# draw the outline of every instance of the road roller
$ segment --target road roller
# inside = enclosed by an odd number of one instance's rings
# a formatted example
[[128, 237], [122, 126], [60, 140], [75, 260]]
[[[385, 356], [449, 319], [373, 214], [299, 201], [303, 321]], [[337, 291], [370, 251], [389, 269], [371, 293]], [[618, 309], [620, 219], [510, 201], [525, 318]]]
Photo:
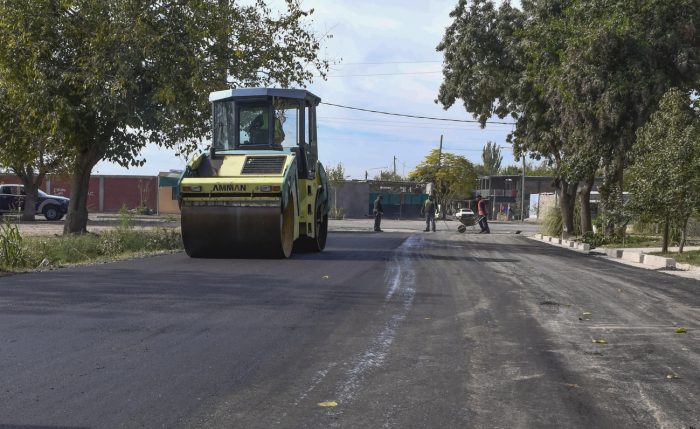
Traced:
[[289, 258], [294, 251], [321, 252], [326, 245], [330, 193], [328, 177], [318, 158], [318, 149], [316, 108], [322, 99], [308, 91], [299, 89], [257, 88], [240, 88], [210, 93], [213, 113], [212, 143], [208, 152], [199, 155], [190, 160], [180, 180], [179, 187], [182, 237], [185, 250], [190, 257], [236, 257]]

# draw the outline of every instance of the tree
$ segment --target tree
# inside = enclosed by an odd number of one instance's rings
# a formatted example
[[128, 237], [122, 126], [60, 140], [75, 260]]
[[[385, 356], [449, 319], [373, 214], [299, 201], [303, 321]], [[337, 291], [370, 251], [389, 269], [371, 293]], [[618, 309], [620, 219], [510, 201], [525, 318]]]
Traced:
[[[56, 173], [61, 173], [65, 172], [71, 156], [58, 141], [61, 135], [52, 130], [57, 126], [50, 115], [26, 116], [12, 107], [15, 103], [9, 102], [10, 94], [12, 89], [4, 84], [4, 80], [0, 77], [0, 164], [21, 179], [25, 194], [22, 221], [34, 221], [36, 204], [38, 200], [38, 191], [45, 177], [49, 172]], [[31, 103], [25, 94], [14, 94], [15, 98], [24, 98], [22, 104]]]
[[345, 176], [346, 174], [345, 169], [342, 163], [339, 163], [335, 166], [330, 166], [326, 168], [326, 174], [330, 182], [335, 185], [345, 182]]
[[[610, 234], [618, 227], [624, 224], [622, 207], [623, 173], [629, 162], [629, 153], [633, 148], [638, 130], [655, 110], [661, 97], [670, 87], [677, 86], [686, 91], [696, 87], [700, 74], [700, 45], [695, 25], [700, 19], [700, 11], [695, 0], [628, 2], [611, 2], [604, 0], [571, 0], [563, 3], [566, 11], [558, 22], [564, 42], [557, 66], [549, 69], [547, 75], [548, 87], [557, 89], [549, 92], [549, 101], [557, 107], [565, 133], [576, 137], [576, 154], [580, 161], [577, 167], [585, 172], [591, 183], [597, 166], [602, 165], [604, 182], [600, 189], [606, 222], [606, 233]], [[618, 235], [624, 231], [617, 228]]]
[[374, 176], [373, 180], [380, 181], [389, 181], [398, 182], [405, 181], [405, 178], [400, 175], [389, 170], [381, 170], [380, 173]]
[[630, 208], [644, 219], [662, 222], [664, 226], [663, 230], [662, 251], [668, 252], [669, 231], [671, 224], [675, 225], [682, 231], [682, 235], [679, 252], [683, 252], [688, 220], [692, 214], [700, 209], [700, 116], [698, 110], [690, 108], [691, 100], [688, 93], [675, 88], [668, 91], [661, 100], [659, 109], [638, 132], [638, 138], [633, 153], [634, 164], [628, 169], [631, 198]]
[[432, 183], [437, 204], [443, 207], [443, 217], [446, 213], [444, 209], [455, 199], [468, 199], [477, 179], [474, 167], [467, 159], [461, 156], [449, 153], [442, 153], [437, 149], [433, 149], [415, 169], [409, 173], [409, 179], [425, 183]]
[[522, 173], [522, 168], [516, 165], [510, 165], [503, 167], [498, 173], [502, 175], [521, 175]]
[[535, 166], [534, 163], [526, 163], [526, 170], [528, 175], [533, 176], [552, 176], [556, 174], [555, 169], [546, 161], [544, 161]]
[[483, 165], [486, 170], [488, 175], [493, 175], [498, 174], [500, 169], [503, 158], [500, 147], [496, 143], [488, 140], [483, 149], [482, 153], [482, 157]]
[[[587, 206], [596, 170], [603, 166], [605, 184], [601, 189], [609, 233], [615, 224], [621, 225], [622, 178], [636, 131], [656, 108], [659, 98], [671, 85], [692, 90], [700, 79], [700, 45], [694, 23], [700, 20], [696, 0], [628, 2], [610, 2], [606, 0], [572, 0], [522, 1], [522, 12], [505, 3], [498, 10], [491, 0], [460, 1], [451, 14], [453, 21], [437, 49], [445, 54], [444, 77], [437, 99], [447, 108], [461, 98], [466, 109], [485, 125], [492, 116], [513, 117], [517, 123], [510, 137], [516, 159], [528, 153], [531, 158], [549, 160], [556, 170], [554, 184], [558, 189], [565, 236], [573, 232], [573, 209], [579, 183], [583, 182], [581, 200]], [[589, 210], [584, 207], [582, 221], [585, 231], [590, 225]]]
[[230, 87], [277, 84], [281, 86], [302, 85], [311, 79], [315, 71], [324, 76], [329, 64], [317, 58], [321, 42], [304, 24], [311, 11], [303, 11], [296, 0], [287, 0], [285, 12], [277, 15], [261, 0], [246, 6], [224, 0], [183, 1], [174, 6], [166, 2], [149, 2], [81, 0], [38, 0], [33, 2], [0, 2], [0, 75], [13, 94], [23, 92], [33, 103], [12, 105], [24, 115], [33, 116], [49, 113], [59, 119], [61, 137], [59, 141], [74, 157], [70, 205], [64, 233], [86, 232], [88, 183], [92, 169], [100, 160], [108, 160], [124, 166], [141, 165], [140, 150], [148, 143], [177, 148], [183, 154], [191, 153], [210, 133], [210, 109], [207, 98], [209, 92]]

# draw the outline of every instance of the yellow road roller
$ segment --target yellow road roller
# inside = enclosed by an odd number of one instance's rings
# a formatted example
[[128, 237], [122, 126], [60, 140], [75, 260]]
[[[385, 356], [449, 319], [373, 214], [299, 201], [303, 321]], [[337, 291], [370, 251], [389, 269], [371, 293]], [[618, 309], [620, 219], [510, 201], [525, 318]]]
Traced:
[[209, 94], [213, 110], [212, 144], [208, 153], [197, 156], [188, 163], [179, 183], [182, 237], [185, 250], [190, 257], [270, 257], [289, 258], [294, 250], [321, 252], [326, 244], [330, 191], [327, 176], [318, 158], [316, 111], [320, 98], [304, 89], [244, 88], [220, 91]]

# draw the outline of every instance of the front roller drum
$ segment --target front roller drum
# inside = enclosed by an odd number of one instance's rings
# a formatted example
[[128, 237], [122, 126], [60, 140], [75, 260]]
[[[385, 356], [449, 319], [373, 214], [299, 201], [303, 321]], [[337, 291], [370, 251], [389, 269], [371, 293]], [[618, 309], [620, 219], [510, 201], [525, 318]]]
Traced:
[[289, 203], [283, 210], [278, 207], [182, 206], [181, 222], [183, 243], [186, 253], [192, 257], [287, 258], [291, 256], [294, 240], [294, 207], [290, 198]]

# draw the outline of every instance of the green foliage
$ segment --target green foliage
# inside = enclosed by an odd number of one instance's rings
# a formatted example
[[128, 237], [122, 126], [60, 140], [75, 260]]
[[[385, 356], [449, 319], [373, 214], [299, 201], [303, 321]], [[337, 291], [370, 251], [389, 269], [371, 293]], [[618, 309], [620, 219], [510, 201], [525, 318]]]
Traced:
[[126, 166], [143, 165], [140, 150], [148, 143], [177, 148], [180, 153], [191, 153], [210, 132], [209, 92], [233, 87], [250, 86], [302, 86], [318, 72], [324, 77], [329, 63], [318, 58], [321, 41], [305, 24], [312, 11], [302, 10], [298, 1], [285, 1], [282, 13], [273, 12], [264, 0], [244, 4], [232, 1], [207, 0], [178, 3], [176, 7], [167, 2], [135, 2], [128, 0], [94, 1], [70, 0], [65, 1], [37, 0], [32, 2], [14, 1], [0, 2], [0, 98], [13, 118], [25, 118], [41, 137], [52, 135], [51, 144], [71, 155], [71, 169], [76, 179], [66, 224], [66, 232], [84, 232], [87, 220], [87, 179], [96, 162], [107, 160]]
[[458, 199], [462, 200], [470, 197], [470, 193], [476, 182], [477, 178], [474, 166], [465, 158], [461, 156], [449, 153], [440, 154], [439, 149], [433, 149], [415, 169], [409, 173], [409, 179], [420, 182], [427, 183], [433, 183], [434, 187], [433, 192], [438, 204], [447, 207], [451, 201]]
[[601, 232], [587, 232], [577, 240], [581, 242], [589, 244], [593, 248], [602, 246], [611, 243], [611, 238], [606, 236]]
[[330, 183], [336, 185], [344, 182], [346, 173], [344, 167], [342, 163], [338, 163], [336, 166], [332, 166], [326, 167], [326, 174]]
[[16, 226], [11, 224], [6, 220], [0, 227], [0, 268], [14, 268], [22, 266], [27, 262], [27, 256], [23, 244], [23, 240]]
[[522, 173], [522, 169], [516, 165], [509, 165], [507, 166], [502, 168], [499, 172], [499, 174], [504, 175], [521, 175]]
[[700, 117], [697, 111], [690, 107], [691, 101], [689, 94], [673, 88], [661, 100], [659, 109], [638, 133], [638, 141], [633, 153], [634, 164], [628, 170], [631, 199], [629, 207], [641, 219], [647, 221], [670, 222], [674, 230], [683, 230], [692, 214], [700, 210]]
[[629, 161], [629, 152], [634, 143], [636, 131], [656, 108], [659, 99], [669, 87], [678, 86], [684, 90], [696, 88], [700, 77], [700, 45], [695, 27], [700, 20], [700, 11], [695, 0], [632, 2], [611, 2], [607, 0], [566, 0], [522, 2], [522, 10], [515, 9], [506, 1], [498, 9], [492, 0], [460, 1], [451, 14], [453, 20], [437, 50], [444, 52], [443, 80], [438, 99], [447, 109], [460, 99], [467, 110], [484, 125], [493, 116], [515, 118], [516, 126], [510, 137], [516, 157], [529, 153], [530, 158], [549, 160], [556, 170], [555, 181], [562, 192], [573, 195], [577, 182], [591, 178], [602, 165], [605, 181], [601, 194], [607, 222], [625, 222], [621, 201], [623, 172]]
[[373, 180], [380, 181], [390, 181], [397, 182], [406, 181], [406, 178], [403, 177], [399, 174], [392, 171], [386, 170], [382, 170], [379, 174], [374, 177]]
[[[556, 237], [562, 236], [563, 230], [563, 221], [561, 209], [558, 207], [550, 207], [545, 213], [540, 226], [540, 232], [545, 235]], [[576, 236], [581, 235], [580, 220], [581, 213], [580, 206], [576, 204], [573, 215], [574, 215], [573, 223], [574, 229], [571, 235]]]
[[529, 176], [553, 176], [557, 174], [556, 169], [549, 164], [551, 163], [544, 161], [537, 165], [533, 165], [533, 163], [526, 163], [526, 174]]
[[22, 248], [26, 257], [23, 263], [14, 266], [14, 268], [36, 268], [45, 258], [51, 266], [98, 260], [113, 260], [136, 254], [182, 249], [181, 237], [178, 231], [174, 229], [164, 229], [143, 231], [139, 230], [117, 228], [100, 234], [69, 235], [58, 237], [26, 237], [23, 241]]
[[694, 251], [688, 251], [681, 254], [675, 253], [653, 253], [656, 255], [673, 258], [676, 262], [681, 263], [690, 264], [696, 266], [700, 266], [700, 250], [696, 250]]
[[550, 207], [546, 212], [542, 218], [540, 226], [540, 233], [544, 235], [555, 237], [561, 236], [563, 229], [562, 217], [560, 209], [557, 207]]
[[483, 149], [482, 153], [482, 157], [483, 165], [488, 175], [495, 175], [499, 172], [503, 158], [500, 147], [496, 143], [488, 140]]
[[128, 209], [126, 205], [122, 205], [119, 211], [119, 223], [118, 230], [125, 232], [133, 229], [133, 223], [135, 214]]

